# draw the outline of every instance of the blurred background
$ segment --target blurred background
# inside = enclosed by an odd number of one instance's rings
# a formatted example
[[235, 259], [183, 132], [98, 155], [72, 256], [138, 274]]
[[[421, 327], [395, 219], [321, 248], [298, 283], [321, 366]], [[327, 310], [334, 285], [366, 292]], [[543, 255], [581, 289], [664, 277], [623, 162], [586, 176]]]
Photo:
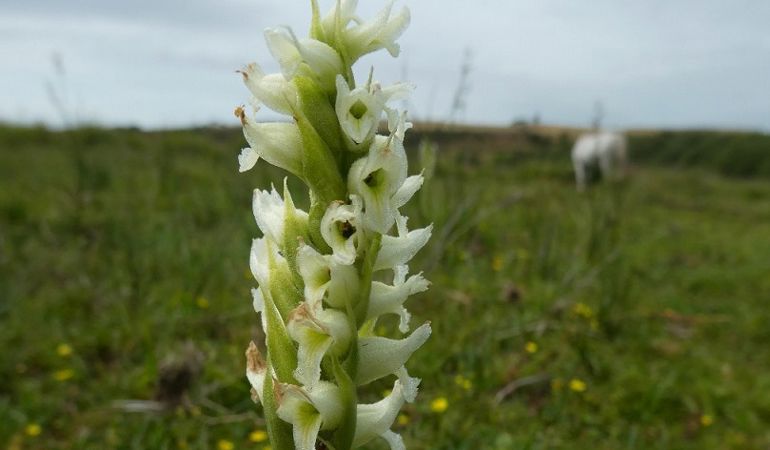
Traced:
[[[412, 265], [434, 283], [432, 289], [409, 300], [415, 323], [431, 319], [435, 334], [410, 362], [410, 372], [424, 380], [417, 403], [406, 406], [395, 426], [410, 449], [594, 448], [599, 449], [770, 448], [770, 275], [770, 3], [755, 0], [622, 3], [617, 2], [404, 0], [413, 15], [396, 60], [383, 52], [362, 58], [356, 69], [362, 79], [372, 65], [383, 84], [406, 79], [417, 87], [405, 106], [415, 124], [406, 141], [411, 174], [425, 169], [426, 185], [406, 208], [412, 228], [434, 222], [434, 237]], [[309, 3], [266, 0], [181, 1], [5, 0], [0, 5], [0, 446], [11, 449], [74, 448], [267, 449], [260, 409], [250, 401], [243, 352], [250, 339], [261, 339], [249, 292], [254, 283], [248, 268], [249, 240], [259, 234], [251, 212], [251, 190], [279, 184], [285, 174], [264, 164], [239, 175], [236, 156], [245, 143], [232, 109], [250, 98], [235, 70], [254, 60], [270, 72], [279, 71], [262, 38], [264, 28], [285, 24], [304, 35], [310, 19]], [[624, 135], [629, 161], [624, 177], [606, 176], [578, 192], [570, 152], [580, 134], [600, 129]], [[369, 1], [358, 6], [361, 17], [372, 17], [383, 4]], [[389, 386], [373, 385], [371, 399]], [[261, 110], [259, 119], [279, 118]], [[295, 199], [305, 197], [297, 182]]]

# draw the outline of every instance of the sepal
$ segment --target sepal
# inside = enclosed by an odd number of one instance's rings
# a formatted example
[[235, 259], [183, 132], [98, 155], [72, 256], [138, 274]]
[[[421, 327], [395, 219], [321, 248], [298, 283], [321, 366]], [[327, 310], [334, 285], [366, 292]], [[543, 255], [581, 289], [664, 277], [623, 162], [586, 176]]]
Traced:
[[427, 340], [431, 333], [430, 323], [426, 323], [418, 328], [408, 337], [398, 340], [378, 336], [368, 337], [363, 337], [358, 340], [359, 356], [359, 362], [356, 380], [357, 385], [363, 385], [398, 371], [415, 351]]
[[398, 231], [398, 236], [383, 236], [382, 240], [382, 244], [374, 269], [380, 270], [406, 264], [428, 241], [432, 233], [432, 225], [420, 229], [409, 231], [406, 227], [407, 218], [399, 215], [396, 219]]

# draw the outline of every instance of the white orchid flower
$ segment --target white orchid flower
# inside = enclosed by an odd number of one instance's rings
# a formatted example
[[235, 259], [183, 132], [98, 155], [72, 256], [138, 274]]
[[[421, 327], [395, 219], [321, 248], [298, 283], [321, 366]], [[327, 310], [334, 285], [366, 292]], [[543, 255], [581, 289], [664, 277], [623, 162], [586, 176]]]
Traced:
[[381, 270], [402, 265], [411, 259], [428, 241], [432, 233], [432, 225], [416, 230], [408, 231], [406, 227], [407, 218], [400, 215], [396, 217], [398, 236], [383, 236], [380, 250], [376, 261], [374, 265], [374, 270]]
[[330, 204], [321, 220], [321, 235], [328, 245], [332, 248], [334, 260], [339, 264], [348, 265], [353, 264], [357, 256], [359, 244], [364, 233], [361, 225], [362, 205], [359, 196], [351, 195], [351, 204], [347, 204], [337, 201]]
[[265, 36], [269, 50], [279, 63], [285, 78], [291, 80], [300, 70], [303, 63], [307, 65], [310, 71], [327, 91], [334, 90], [335, 75], [343, 72], [343, 64], [338, 52], [324, 42], [308, 38], [298, 39], [289, 28], [268, 28], [265, 32]]
[[249, 148], [244, 148], [238, 158], [241, 172], [251, 169], [261, 157], [276, 166], [284, 169], [297, 176], [301, 176], [301, 156], [302, 144], [300, 132], [296, 124], [279, 122], [273, 123], [260, 123], [254, 122], [247, 117], [243, 109], [239, 107], [234, 111], [241, 121], [245, 137], [250, 146]]
[[276, 411], [278, 416], [283, 420], [293, 425], [294, 442], [296, 450], [315, 450], [316, 441], [319, 431], [323, 429], [335, 429], [341, 421], [344, 408], [341, 399], [341, 395], [337, 386], [329, 382], [321, 381], [311, 388], [302, 388], [298, 386], [278, 383], [277, 388], [277, 394], [279, 405]]
[[398, 56], [401, 48], [396, 41], [410, 24], [410, 13], [408, 7], [403, 7], [397, 14], [392, 14], [393, 1], [390, 1], [373, 19], [348, 28], [343, 31], [345, 44], [351, 60], [355, 61], [362, 56], [380, 49], [385, 49], [394, 57]]
[[298, 93], [296, 88], [292, 83], [288, 81], [284, 75], [279, 73], [273, 74], [266, 74], [257, 63], [252, 63], [247, 65], [237, 72], [242, 74], [244, 82], [256, 100], [277, 112], [288, 115], [292, 115], [294, 110], [298, 109]]
[[411, 316], [404, 307], [403, 304], [409, 296], [417, 293], [426, 291], [430, 284], [420, 273], [412, 276], [407, 279], [408, 267], [404, 265], [395, 266], [394, 274], [395, 272], [393, 285], [389, 285], [376, 281], [372, 283], [370, 302], [367, 314], [367, 319], [373, 319], [384, 314], [395, 314], [400, 316], [399, 330], [403, 333], [407, 332], [409, 321]]
[[321, 361], [327, 352], [338, 355], [347, 350], [351, 336], [351, 332], [346, 315], [342, 312], [333, 309], [319, 310], [313, 310], [307, 303], [303, 303], [290, 314], [287, 329], [290, 336], [299, 344], [297, 357], [298, 365], [294, 373], [295, 379], [306, 386], [313, 386], [319, 382], [321, 373]]
[[359, 291], [359, 277], [355, 266], [339, 264], [332, 255], [322, 255], [308, 245], [301, 244], [298, 250], [298, 268], [305, 285], [304, 290], [305, 300], [316, 310], [322, 308], [322, 302], [326, 301], [330, 306], [344, 310], [347, 303], [354, 300]]
[[387, 102], [405, 98], [413, 87], [405, 83], [399, 83], [383, 88], [376, 82], [372, 82], [371, 73], [369, 80], [365, 85], [357, 87], [351, 90], [347, 82], [342, 75], [337, 75], [336, 81], [337, 95], [335, 105], [335, 110], [341, 126], [346, 135], [356, 144], [361, 144], [371, 139], [377, 131], [383, 111], [386, 107]]
[[399, 45], [395, 42], [409, 25], [410, 15], [408, 8], [404, 7], [396, 14], [392, 14], [393, 0], [372, 19], [366, 22], [354, 14], [358, 2], [354, 0], [341, 0], [323, 18], [320, 22], [327, 40], [332, 39], [341, 40], [352, 62], [364, 55], [385, 48], [393, 57], [398, 56], [400, 49]]
[[[403, 442], [399, 435], [393, 433], [390, 429], [406, 399], [405, 390], [402, 379], [398, 379], [394, 383], [393, 388], [388, 396], [374, 404], [363, 404], [357, 406], [357, 425], [353, 443], [354, 447], [362, 446], [369, 442], [376, 437], [380, 437], [386, 440], [390, 446], [391, 450], [405, 449]], [[413, 385], [412, 389], [416, 390], [419, 380], [412, 379], [407, 382]]]
[[391, 227], [397, 214], [397, 209], [404, 205], [422, 185], [423, 181], [422, 175], [417, 175], [407, 178], [407, 158], [403, 145], [404, 133], [412, 124], [405, 121], [405, 115], [401, 115], [395, 124], [388, 138], [376, 136], [371, 145], [367, 156], [354, 162], [348, 174], [348, 189], [353, 193], [359, 195], [363, 198], [365, 208], [364, 217], [364, 224], [368, 227], [385, 235]]
[[359, 358], [358, 370], [356, 381], [357, 385], [363, 385], [398, 371], [406, 362], [414, 351], [421, 347], [431, 334], [430, 323], [426, 323], [416, 329], [407, 337], [399, 340], [376, 336], [360, 338], [358, 342]]

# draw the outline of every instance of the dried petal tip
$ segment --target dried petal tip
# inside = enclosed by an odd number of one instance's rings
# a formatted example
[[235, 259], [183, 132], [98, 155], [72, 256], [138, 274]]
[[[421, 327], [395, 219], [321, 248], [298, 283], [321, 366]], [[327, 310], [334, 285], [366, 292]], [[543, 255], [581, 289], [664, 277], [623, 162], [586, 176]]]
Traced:
[[246, 121], [246, 116], [243, 105], [239, 105], [241, 106], [236, 107], [234, 111], [234, 115], [240, 120], [242, 125], [246, 125], [247, 119]]
[[251, 341], [245, 353], [247, 360], [247, 368], [246, 375], [252, 387], [252, 399], [256, 402], [262, 400], [262, 395], [265, 377], [267, 371], [266, 364], [254, 342]]
[[265, 361], [262, 356], [255, 343], [251, 341], [245, 353], [247, 360], [247, 371], [257, 372], [264, 371], [266, 366]]

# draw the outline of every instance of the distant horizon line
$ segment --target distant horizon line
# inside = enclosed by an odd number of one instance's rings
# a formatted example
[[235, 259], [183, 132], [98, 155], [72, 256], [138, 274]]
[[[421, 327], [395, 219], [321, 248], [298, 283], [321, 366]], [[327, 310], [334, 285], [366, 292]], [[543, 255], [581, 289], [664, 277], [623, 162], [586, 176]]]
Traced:
[[[413, 120], [415, 131], [479, 131], [492, 133], [496, 132], [517, 131], [524, 129], [532, 129], [548, 133], [577, 133], [593, 131], [592, 127], [561, 123], [551, 123], [545, 122], [536, 124], [524, 121], [514, 121], [507, 125], [503, 124], [486, 122], [419, 120]], [[145, 132], [153, 132], [210, 129], [236, 129], [241, 127], [236, 123], [230, 124], [223, 122], [192, 123], [188, 125], [170, 125], [146, 126], [129, 123], [122, 124], [118, 123], [109, 124], [86, 120], [78, 121], [75, 125], [69, 126], [42, 121], [17, 121], [0, 118], [0, 126], [7, 127], [32, 128], [41, 127], [54, 131], [59, 131], [82, 128], [91, 128], [123, 130], [131, 129]], [[637, 134], [665, 132], [699, 132], [749, 133], [770, 134], [770, 129], [731, 125], [694, 125], [667, 125], [663, 126], [639, 125], [621, 127], [617, 126], [608, 126], [599, 128], [603, 130]], [[281, 120], [268, 120], [264, 122], [281, 122]], [[386, 129], [386, 125], [380, 127]]]

